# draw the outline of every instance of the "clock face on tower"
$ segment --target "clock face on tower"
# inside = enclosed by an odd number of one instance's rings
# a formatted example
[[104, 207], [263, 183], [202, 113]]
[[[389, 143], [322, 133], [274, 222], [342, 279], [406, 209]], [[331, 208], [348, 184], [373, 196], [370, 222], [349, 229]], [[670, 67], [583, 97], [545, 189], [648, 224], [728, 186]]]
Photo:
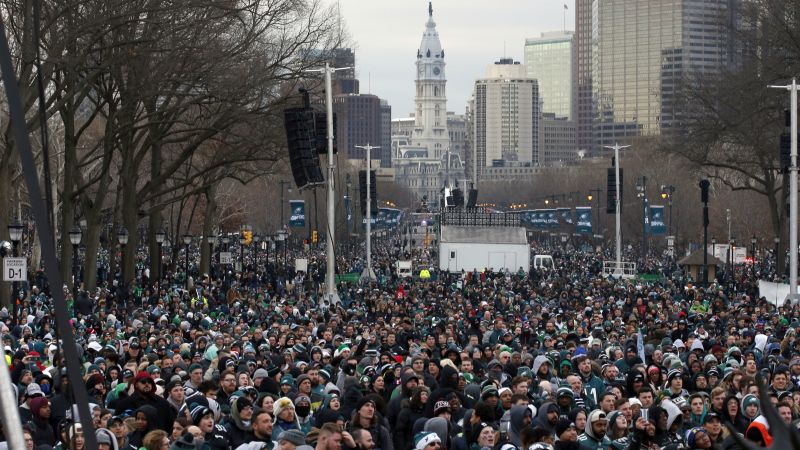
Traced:
[[433, 73], [434, 75], [438, 75], [440, 74], [440, 70], [439, 67], [434, 67], [433, 69]]

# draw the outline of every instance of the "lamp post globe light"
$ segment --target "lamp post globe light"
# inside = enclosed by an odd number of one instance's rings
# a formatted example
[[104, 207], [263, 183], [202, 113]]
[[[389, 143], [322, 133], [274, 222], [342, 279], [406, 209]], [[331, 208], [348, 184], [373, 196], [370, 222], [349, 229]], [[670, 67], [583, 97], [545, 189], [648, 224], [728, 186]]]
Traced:
[[209, 247], [209, 271], [213, 277], [213, 272], [212, 268], [214, 259], [213, 255], [214, 255], [213, 249], [217, 238], [215, 234], [212, 232], [206, 236], [206, 242]]
[[185, 286], [188, 291], [189, 285], [189, 247], [192, 241], [193, 236], [189, 234], [184, 234], [182, 237], [183, 242], [185, 245]]
[[163, 276], [162, 271], [162, 246], [166, 239], [166, 233], [163, 228], [159, 228], [155, 234], [155, 238], [157, 245], [156, 265], [155, 263], [156, 271], [156, 275], [155, 279], [160, 281]]
[[82, 231], [79, 225], [74, 225], [69, 232], [69, 238], [73, 248], [73, 298], [77, 297], [77, 290], [79, 274], [78, 267], [78, 247], [82, 239]]
[[121, 247], [120, 252], [120, 258], [121, 262], [120, 267], [120, 272], [122, 281], [124, 282], [124, 277], [125, 255], [125, 248], [128, 242], [129, 238], [129, 234], [126, 228], [120, 227], [117, 232], [117, 240]]

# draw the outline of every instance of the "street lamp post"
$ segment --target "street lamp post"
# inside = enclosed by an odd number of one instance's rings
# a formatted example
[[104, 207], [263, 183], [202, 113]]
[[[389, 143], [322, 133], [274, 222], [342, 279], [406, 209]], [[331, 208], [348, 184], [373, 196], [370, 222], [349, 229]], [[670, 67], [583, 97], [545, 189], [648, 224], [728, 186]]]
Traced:
[[757, 239], [755, 235], [755, 234], [751, 237], [752, 257], [752, 263], [751, 265], [753, 278], [754, 277], [756, 276], [755, 266], [756, 252], [756, 247]]
[[279, 183], [281, 188], [280, 199], [281, 204], [280, 208], [280, 212], [281, 222], [280, 229], [283, 229], [285, 225], [284, 218], [284, 185], [288, 186], [285, 192], [291, 193], [292, 191], [291, 186], [291, 182], [283, 180], [282, 179]]
[[[19, 252], [18, 248], [22, 238], [24, 226], [19, 220], [14, 219], [9, 223], [8, 228], [9, 236], [13, 245], [12, 254], [15, 258], [19, 256]], [[15, 280], [12, 284], [12, 298], [13, 306], [12, 316], [16, 322], [17, 318], [18, 298], [18, 285]]]
[[185, 286], [188, 291], [189, 288], [189, 250], [193, 237], [189, 234], [184, 234], [182, 238], [185, 245]]
[[164, 242], [166, 238], [166, 232], [163, 228], [159, 228], [155, 234], [155, 238], [157, 245], [156, 265], [156, 269], [155, 280], [160, 283], [163, 277], [162, 260], [162, 247]]
[[78, 264], [78, 247], [81, 241], [82, 237], [82, 231], [79, 225], [74, 225], [69, 233], [69, 238], [73, 248], [73, 299], [77, 298], [77, 294], [78, 280], [79, 277], [77, 268]]
[[240, 248], [240, 272], [243, 277], [244, 273], [244, 268], [245, 264], [244, 257], [244, 248], [246, 243], [246, 239], [244, 235], [245, 234], [240, 234], [239, 238]]
[[209, 247], [209, 271], [212, 277], [214, 276], [213, 264], [214, 260], [214, 244], [217, 238], [213, 231], [206, 237], [206, 241]]
[[[224, 235], [221, 239], [221, 242], [225, 251], [229, 251], [230, 236]], [[227, 271], [225, 269], [227, 268], [222, 268], [222, 266], [221, 261], [219, 264], [223, 272], [223, 280], [225, 277], [225, 275]]]
[[776, 236], [775, 238], [774, 236], [774, 247], [775, 267], [776, 275], [779, 277], [783, 275], [778, 273], [777, 272], [779, 265], [778, 258], [782, 257], [779, 254], [780, 237]]
[[669, 234], [673, 236], [672, 224], [672, 220], [673, 212], [672, 214], [673, 199], [673, 195], [675, 191], [675, 187], [671, 185], [661, 185], [661, 198], [666, 199], [668, 203], [669, 213], [669, 220], [668, 224]]
[[[592, 221], [596, 221], [598, 225], [596, 234], [601, 234], [602, 232], [601, 226], [600, 207], [600, 197], [603, 191], [601, 188], [589, 189], [589, 194], [587, 195], [587, 199], [590, 203], [590, 205], [594, 210], [596, 206], [596, 214]], [[594, 205], [591, 203], [594, 198], [595, 202]]]
[[731, 237], [729, 243], [729, 261], [728, 261], [731, 278], [735, 275], [735, 270], [734, 265], [735, 261], [734, 259], [735, 241], [735, 237]]
[[129, 233], [126, 228], [120, 227], [117, 233], [117, 238], [120, 245], [120, 256], [121, 262], [120, 267], [121, 281], [121, 285], [124, 287], [125, 282], [124, 277], [125, 255], [126, 246], [128, 242], [129, 238]]
[[257, 234], [254, 234], [252, 238], [254, 244], [253, 251], [254, 267], [254, 271], [258, 273], [258, 252], [261, 240], [261, 236]]
[[648, 243], [647, 238], [647, 226], [649, 222], [647, 191], [647, 177], [642, 175], [641, 179], [637, 179], [636, 188], [638, 197], [642, 198], [642, 209], [643, 213], [642, 222], [642, 258], [645, 259], [648, 251], [647, 246]]

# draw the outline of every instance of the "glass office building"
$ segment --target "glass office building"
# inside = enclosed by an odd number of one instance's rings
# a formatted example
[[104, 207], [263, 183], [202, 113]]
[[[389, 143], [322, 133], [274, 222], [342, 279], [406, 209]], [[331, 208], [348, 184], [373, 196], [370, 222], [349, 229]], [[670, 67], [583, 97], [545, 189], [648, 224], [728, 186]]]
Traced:
[[554, 113], [556, 117], [572, 119], [574, 114], [573, 91], [573, 32], [558, 32], [542, 33], [542, 37], [526, 39], [524, 52], [525, 69], [528, 77], [538, 80], [543, 112]]
[[734, 6], [738, 0], [592, 0], [591, 41], [593, 127], [595, 150], [642, 135], [658, 135], [679, 124], [681, 115], [675, 103], [675, 95], [682, 82], [698, 71], [716, 71], [729, 63], [730, 28]]

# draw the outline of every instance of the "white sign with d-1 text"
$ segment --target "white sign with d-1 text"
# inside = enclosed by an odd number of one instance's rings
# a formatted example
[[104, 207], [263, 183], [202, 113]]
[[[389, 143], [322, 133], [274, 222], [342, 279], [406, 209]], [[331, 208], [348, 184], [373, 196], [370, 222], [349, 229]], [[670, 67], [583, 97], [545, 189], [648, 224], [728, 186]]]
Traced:
[[3, 260], [3, 280], [12, 282], [19, 281], [27, 281], [27, 267], [26, 258], [12, 257], [5, 257]]

